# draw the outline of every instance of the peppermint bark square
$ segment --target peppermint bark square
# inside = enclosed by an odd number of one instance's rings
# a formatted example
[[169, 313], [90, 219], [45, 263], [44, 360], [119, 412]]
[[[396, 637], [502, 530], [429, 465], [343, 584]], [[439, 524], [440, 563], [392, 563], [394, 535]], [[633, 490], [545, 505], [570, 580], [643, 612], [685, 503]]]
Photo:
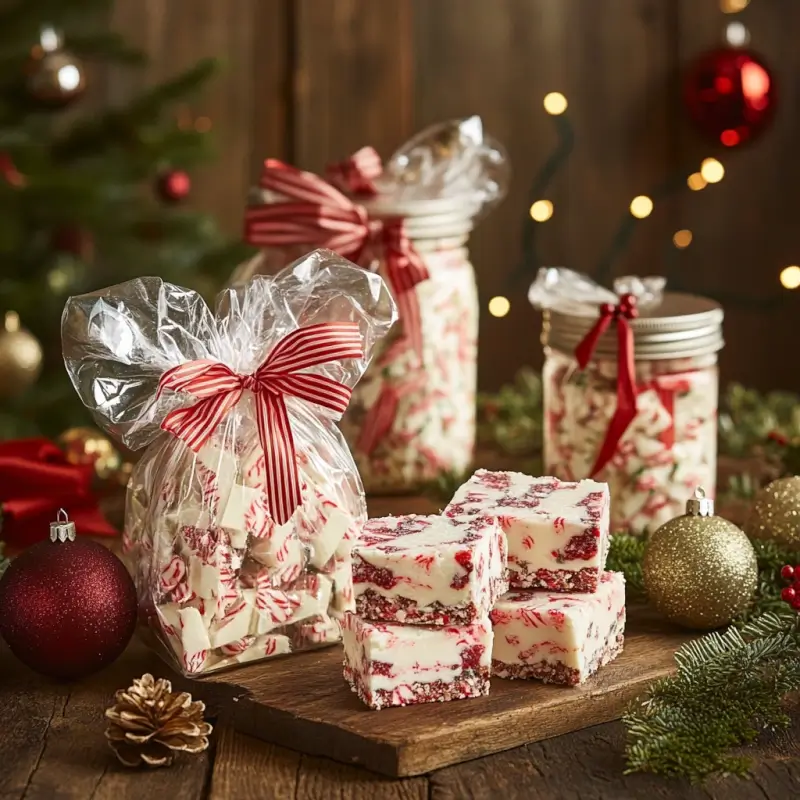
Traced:
[[623, 649], [625, 618], [625, 583], [623, 573], [605, 572], [601, 577], [597, 591], [593, 594], [555, 594], [543, 591], [513, 590], [500, 599], [491, 614], [495, 637], [492, 661], [492, 675], [503, 678], [534, 678], [546, 682], [574, 686], [582, 683], [601, 667], [614, 659]]
[[408, 515], [370, 519], [365, 525], [353, 549], [353, 587], [357, 613], [367, 619], [412, 624], [448, 625], [465, 625], [487, 616], [495, 600], [508, 589], [506, 574], [507, 558], [505, 536], [493, 516], [475, 516], [461, 521], [439, 516]]
[[588, 480], [565, 482], [553, 477], [536, 478], [517, 472], [495, 472], [479, 469], [456, 493], [444, 513], [449, 518], [464, 520], [477, 515], [494, 515], [507, 535], [509, 581], [511, 588], [540, 588], [552, 591], [579, 592], [595, 592], [604, 567], [609, 545], [609, 521], [610, 499], [607, 484]]
[[490, 621], [483, 620], [461, 627], [399, 625], [369, 621], [349, 612], [343, 619], [344, 677], [361, 700], [372, 709], [470, 698], [488, 694], [493, 634]]

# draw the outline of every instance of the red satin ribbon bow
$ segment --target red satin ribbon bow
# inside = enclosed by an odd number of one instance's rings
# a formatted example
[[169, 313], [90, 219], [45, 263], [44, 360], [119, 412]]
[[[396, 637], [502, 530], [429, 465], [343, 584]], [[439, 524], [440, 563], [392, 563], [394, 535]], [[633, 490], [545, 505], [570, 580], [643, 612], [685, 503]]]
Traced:
[[600, 337], [605, 333], [614, 320], [616, 323], [618, 344], [617, 365], [617, 405], [594, 465], [589, 476], [594, 477], [611, 459], [622, 436], [637, 414], [633, 333], [628, 321], [637, 317], [636, 298], [630, 294], [620, 296], [620, 301], [616, 306], [609, 303], [601, 304], [599, 318], [576, 348], [575, 356], [580, 368], [584, 369], [591, 359]]
[[406, 234], [402, 218], [371, 219], [363, 206], [355, 203], [319, 176], [299, 170], [275, 159], [267, 159], [260, 183], [261, 187], [288, 198], [288, 202], [268, 203], [248, 208], [245, 217], [245, 239], [253, 245], [265, 247], [284, 247], [300, 245], [331, 249], [364, 267], [369, 267], [373, 249], [381, 249], [384, 257], [386, 276], [397, 302], [406, 340], [421, 358], [422, 337], [418, 302], [412, 288], [429, 277], [427, 269]]
[[346, 192], [357, 195], [374, 196], [378, 194], [374, 181], [381, 176], [383, 169], [381, 158], [375, 149], [371, 147], [363, 147], [346, 160], [328, 165], [326, 172], [329, 181], [336, 186]]
[[289, 395], [340, 413], [345, 411], [351, 395], [351, 389], [327, 376], [298, 371], [306, 368], [345, 359], [360, 359], [364, 357], [362, 339], [357, 323], [320, 323], [293, 331], [277, 343], [260, 366], [250, 375], [240, 375], [218, 361], [201, 359], [179, 365], [165, 372], [159, 382], [158, 395], [165, 389], [186, 392], [199, 399], [193, 406], [174, 410], [165, 416], [161, 427], [179, 438], [196, 453], [210, 437], [219, 424], [238, 402], [246, 388], [255, 396], [257, 425], [266, 465], [266, 498], [271, 515], [278, 524], [285, 524], [302, 501], [293, 435], [284, 397]]

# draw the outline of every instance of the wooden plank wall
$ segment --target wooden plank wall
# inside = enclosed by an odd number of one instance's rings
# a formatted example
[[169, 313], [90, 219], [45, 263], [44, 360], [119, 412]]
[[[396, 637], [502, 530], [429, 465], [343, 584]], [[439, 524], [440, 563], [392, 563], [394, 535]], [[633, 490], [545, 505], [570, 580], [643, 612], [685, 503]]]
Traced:
[[[590, 271], [602, 258], [634, 195], [647, 192], [688, 160], [716, 154], [691, 131], [682, 113], [680, 75], [688, 61], [719, 43], [727, 18], [714, 0], [491, 0], [187, 0], [117, 0], [113, 24], [150, 52], [153, 61], [141, 80], [163, 78], [209, 54], [225, 63], [224, 74], [193, 109], [212, 118], [221, 158], [197, 176], [193, 202], [217, 215], [228, 231], [238, 231], [245, 197], [264, 156], [274, 155], [315, 170], [369, 142], [386, 155], [419, 127], [450, 117], [480, 112], [491, 131], [507, 145], [514, 165], [514, 180], [506, 202], [483, 221], [473, 237], [472, 251], [484, 303], [495, 294], [509, 295], [513, 309], [505, 319], [482, 316], [481, 385], [490, 389], [511, 378], [518, 366], [541, 363], [537, 317], [525, 302], [525, 285], [508, 286], [518, 261], [530, 181], [556, 142], [552, 122], [540, 104], [547, 91], [564, 92], [576, 133], [575, 154], [548, 191], [556, 213], [538, 232], [542, 261]], [[795, 341], [800, 294], [779, 289], [778, 274], [783, 266], [800, 262], [800, 238], [796, 224], [800, 162], [794, 155], [799, 109], [791, 102], [800, 87], [800, 55], [793, 37], [800, 18], [797, 0], [754, 0], [739, 18], [749, 27], [753, 45], [772, 65], [783, 101], [774, 127], [748, 150], [723, 154], [727, 173], [723, 182], [700, 193], [682, 192], [658, 206], [650, 218], [638, 224], [629, 248], [615, 265], [615, 274], [655, 274], [670, 264], [682, 288], [709, 293], [736, 293], [727, 303], [726, 346], [722, 359], [723, 377], [759, 386], [800, 389], [800, 373], [790, 352]], [[694, 230], [692, 246], [668, 261], [670, 236], [679, 226]], [[106, 80], [109, 99], [120, 99], [132, 88], [131, 79], [115, 73]], [[775, 296], [781, 301], [769, 310], [752, 304]]]

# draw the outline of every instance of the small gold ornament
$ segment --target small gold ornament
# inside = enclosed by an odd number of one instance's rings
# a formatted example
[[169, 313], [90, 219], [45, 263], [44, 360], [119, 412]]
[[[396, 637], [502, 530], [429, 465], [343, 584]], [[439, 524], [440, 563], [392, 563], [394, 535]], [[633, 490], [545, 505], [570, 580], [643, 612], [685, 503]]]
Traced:
[[800, 548], [800, 476], [790, 476], [774, 480], [757, 492], [749, 515], [745, 525], [745, 532], [752, 539], [770, 540], [792, 548]]
[[83, 95], [86, 85], [84, 68], [79, 59], [63, 48], [61, 37], [51, 26], [42, 29], [39, 43], [33, 47], [26, 68], [26, 87], [29, 95], [36, 103], [47, 108], [63, 108]]
[[0, 332], [0, 397], [7, 398], [23, 394], [38, 378], [41, 370], [43, 354], [39, 341], [28, 331], [20, 327], [20, 320], [16, 312], [10, 310], [5, 316], [3, 328]]
[[755, 552], [747, 536], [734, 524], [714, 514], [713, 501], [707, 498], [702, 489], [697, 489], [693, 498], [687, 502], [686, 513], [663, 524], [649, 538], [643, 564], [644, 581], [649, 602], [668, 619], [685, 627], [696, 629], [712, 629], [728, 624], [748, 606], [756, 589], [758, 572]]
[[122, 764], [136, 768], [143, 763], [151, 767], [168, 766], [172, 764], [176, 750], [196, 754], [207, 749], [212, 728], [211, 724], [204, 721], [205, 704], [200, 701], [193, 701], [189, 693], [173, 693], [170, 681], [162, 679], [156, 680], [149, 673], [135, 680], [129, 689], [116, 692], [114, 705], [104, 712], [110, 723], [105, 733], [111, 747]]
[[70, 428], [58, 437], [58, 444], [63, 450], [69, 463], [79, 465], [93, 465], [97, 476], [103, 480], [113, 477], [123, 469], [123, 464], [121, 456], [109, 438], [96, 429], [85, 427]]

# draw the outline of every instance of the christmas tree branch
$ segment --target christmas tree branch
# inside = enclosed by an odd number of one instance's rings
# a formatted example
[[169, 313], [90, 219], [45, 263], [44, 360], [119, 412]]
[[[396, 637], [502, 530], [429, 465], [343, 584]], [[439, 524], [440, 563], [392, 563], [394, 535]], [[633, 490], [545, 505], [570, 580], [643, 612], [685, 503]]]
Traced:
[[70, 35], [68, 43], [69, 50], [77, 55], [90, 60], [101, 59], [121, 64], [140, 65], [145, 63], [146, 59], [142, 51], [137, 48], [128, 47], [121, 35], [111, 32], [83, 36]]
[[130, 152], [135, 152], [140, 145], [140, 132], [158, 123], [165, 109], [171, 107], [172, 102], [185, 101], [186, 96], [198, 90], [213, 76], [217, 69], [217, 62], [213, 59], [205, 59], [189, 70], [171, 80], [142, 93], [124, 108], [111, 110], [103, 114], [80, 120], [65, 134], [53, 144], [54, 161], [62, 163], [95, 156], [112, 148], [123, 147]]
[[749, 759], [731, 754], [731, 748], [751, 742], [765, 729], [785, 727], [790, 721], [781, 705], [785, 695], [800, 688], [800, 625], [796, 616], [766, 614], [739, 629], [732, 627], [722, 633], [712, 633], [683, 646], [675, 655], [678, 674], [655, 682], [645, 697], [630, 707], [623, 720], [627, 728], [627, 772], [646, 771], [666, 776], [685, 776], [696, 783], [716, 774], [747, 774]]

